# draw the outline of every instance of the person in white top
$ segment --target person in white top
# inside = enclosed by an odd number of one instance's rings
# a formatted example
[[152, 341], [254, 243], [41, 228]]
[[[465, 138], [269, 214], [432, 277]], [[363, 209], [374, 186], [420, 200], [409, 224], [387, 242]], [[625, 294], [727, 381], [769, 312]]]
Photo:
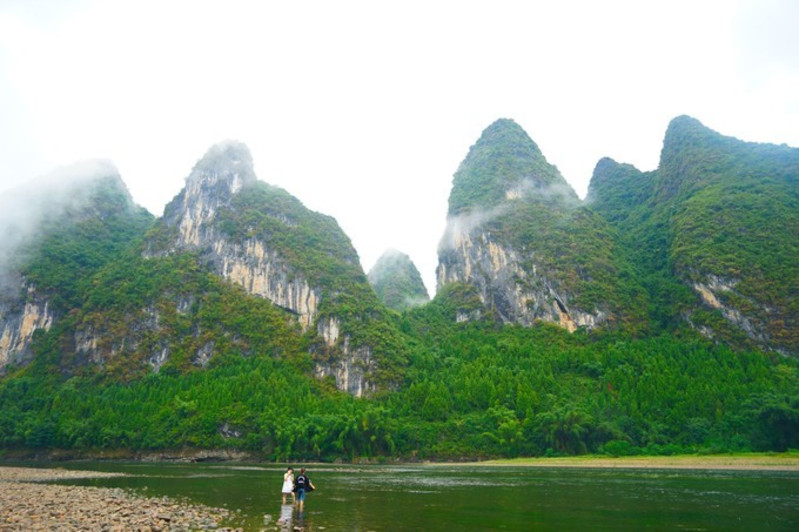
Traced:
[[286, 472], [284, 474], [284, 479], [282, 487], [282, 502], [285, 506], [286, 503], [287, 495], [291, 494], [292, 498], [292, 504], [296, 503], [296, 496], [294, 492], [294, 475], [292, 467], [288, 467]]

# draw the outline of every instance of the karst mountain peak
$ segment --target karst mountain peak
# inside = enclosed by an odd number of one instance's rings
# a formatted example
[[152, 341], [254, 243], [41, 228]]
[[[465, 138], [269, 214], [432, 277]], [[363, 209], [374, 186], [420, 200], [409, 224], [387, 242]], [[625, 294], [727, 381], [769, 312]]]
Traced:
[[573, 203], [578, 203], [578, 197], [556, 167], [548, 162], [539, 148], [523, 128], [511, 119], [503, 118], [495, 121], [484, 130], [475, 144], [471, 146], [467, 155], [454, 174], [448, 212], [450, 217], [498, 208], [511, 201], [542, 200]]
[[[429, 301], [420, 275], [407, 254], [390, 251], [366, 275], [351, 240], [333, 217], [307, 209], [297, 197], [256, 178], [249, 149], [238, 141], [215, 144], [187, 171], [185, 184], [159, 218], [134, 205], [118, 172], [84, 170], [100, 179], [62, 179], [75, 184], [66, 195], [46, 186], [22, 202], [4, 196], [1, 228], [0, 271], [0, 452], [13, 456], [156, 456], [253, 458], [276, 462], [309, 461], [455, 460], [587, 453], [634, 454], [775, 451], [797, 448], [799, 325], [799, 149], [745, 142], [716, 133], [690, 117], [676, 117], [666, 132], [659, 168], [647, 172], [606, 157], [596, 165], [586, 201], [579, 199], [519, 123], [504, 118], [489, 124], [454, 171], [446, 228], [438, 249], [437, 294]], [[46, 224], [17, 218], [45, 206]], [[40, 199], [58, 199], [58, 209]]]

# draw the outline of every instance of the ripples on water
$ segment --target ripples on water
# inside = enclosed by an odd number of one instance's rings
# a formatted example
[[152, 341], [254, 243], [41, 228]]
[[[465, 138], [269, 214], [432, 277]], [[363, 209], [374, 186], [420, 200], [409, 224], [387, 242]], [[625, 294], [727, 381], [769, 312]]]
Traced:
[[[350, 466], [308, 465], [308, 473], [318, 490], [308, 495], [305, 513], [293, 515], [293, 525], [313, 530], [393, 531], [399, 530], [701, 530], [799, 530], [799, 473], [766, 471], [642, 470], [464, 466]], [[285, 465], [171, 464], [126, 464], [96, 463], [92, 468], [130, 473], [135, 476], [82, 482], [141, 490], [149, 496], [165, 495], [237, 511], [238, 524], [249, 530], [263, 529], [266, 515], [272, 529], [282, 510], [280, 491]], [[82, 462], [74, 468], [87, 468]]]

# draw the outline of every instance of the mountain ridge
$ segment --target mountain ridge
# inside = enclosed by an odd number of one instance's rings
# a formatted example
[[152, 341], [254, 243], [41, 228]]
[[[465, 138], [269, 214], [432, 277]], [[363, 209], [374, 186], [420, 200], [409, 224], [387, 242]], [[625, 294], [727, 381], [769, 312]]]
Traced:
[[[309, 210], [289, 192], [256, 179], [247, 147], [231, 141], [212, 146], [191, 170], [185, 186], [158, 219], [133, 205], [119, 176], [84, 189], [91, 201], [57, 215], [18, 263], [15, 288], [0, 296], [0, 322], [4, 328], [0, 345], [0, 448], [3, 452], [146, 453], [204, 449], [235, 450], [269, 460], [469, 459], [596, 452], [612, 455], [790, 449], [799, 445], [799, 368], [795, 348], [796, 222], [795, 150], [726, 140], [682, 118], [673, 128], [662, 168], [647, 173], [607, 158], [598, 161], [588, 200], [581, 203], [517, 123], [500, 120], [472, 147], [453, 178], [452, 209], [439, 253], [439, 291], [428, 303], [399, 311], [390, 308], [368, 281], [351, 241], [332, 217]], [[678, 151], [683, 128], [702, 139]], [[410, 259], [393, 276], [413, 271]]]
[[[632, 167], [614, 167], [606, 162], [598, 166], [590, 190], [594, 205], [623, 233], [635, 236], [627, 242], [639, 251], [639, 256], [660, 256], [660, 264], [653, 270], [651, 264], [645, 269], [664, 278], [670, 277], [671, 291], [679, 284], [694, 293], [673, 299], [674, 313], [709, 337], [741, 344], [752, 343], [787, 355], [799, 352], [796, 317], [798, 309], [791, 294], [797, 292], [799, 251], [795, 236], [799, 230], [797, 183], [799, 179], [799, 148], [746, 142], [719, 134], [692, 118], [682, 116], [674, 119], [667, 130], [659, 168], [653, 172], [639, 172]], [[614, 173], [618, 183], [609, 185], [604, 174]]]

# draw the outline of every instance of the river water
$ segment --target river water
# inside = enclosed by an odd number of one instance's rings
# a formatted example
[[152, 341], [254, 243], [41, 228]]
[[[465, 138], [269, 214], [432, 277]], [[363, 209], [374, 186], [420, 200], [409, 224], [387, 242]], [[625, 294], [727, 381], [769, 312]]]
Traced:
[[161, 464], [98, 462], [68, 463], [67, 468], [126, 472], [132, 476], [68, 482], [74, 484], [129, 488], [139, 494], [149, 496], [166, 496], [233, 510], [237, 518], [233, 524], [249, 530], [275, 529], [283, 511], [293, 525], [309, 530], [346, 531], [479, 530], [799, 530], [799, 472], [638, 469], [547, 468], [500, 466], [362, 466], [308, 465], [308, 474], [318, 490], [308, 494], [303, 513], [281, 505], [280, 489], [285, 465]]

